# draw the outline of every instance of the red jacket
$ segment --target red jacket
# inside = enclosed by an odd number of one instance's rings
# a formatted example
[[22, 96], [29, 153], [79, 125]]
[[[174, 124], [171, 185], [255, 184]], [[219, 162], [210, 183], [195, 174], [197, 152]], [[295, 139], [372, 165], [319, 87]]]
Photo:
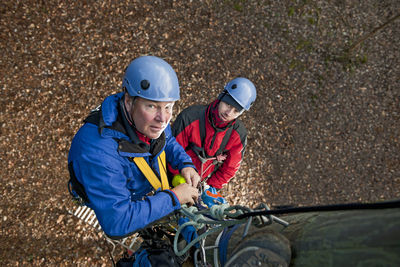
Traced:
[[[224, 127], [220, 128], [216, 126], [214, 117], [216, 112], [212, 112], [219, 102], [219, 99], [207, 106], [203, 105], [196, 105], [187, 108], [180, 113], [173, 124], [172, 128], [172, 132], [179, 144], [181, 144], [191, 158], [203, 180], [210, 175], [207, 181], [209, 185], [219, 189], [233, 178], [238, 170], [244, 154], [247, 140], [247, 133], [246, 129], [241, 121], [237, 119], [231, 122]], [[214, 160], [209, 160], [202, 164], [199, 158], [195, 152], [195, 147], [203, 148], [208, 158], [215, 158], [217, 152], [225, 135], [227, 135], [229, 127], [233, 129], [222, 153], [226, 157], [222, 164], [218, 168], [213, 164]], [[205, 135], [204, 144], [202, 144], [200, 133], [201, 116], [203, 116], [203, 122], [205, 126]], [[178, 174], [177, 170], [168, 169], [174, 174]]]

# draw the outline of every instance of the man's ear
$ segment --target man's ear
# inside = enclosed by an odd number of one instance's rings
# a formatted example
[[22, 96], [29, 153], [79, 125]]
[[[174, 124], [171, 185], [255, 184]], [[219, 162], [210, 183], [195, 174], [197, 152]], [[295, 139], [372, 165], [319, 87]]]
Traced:
[[125, 107], [129, 112], [132, 108], [133, 104], [133, 100], [127, 92], [126, 92], [124, 96], [124, 101]]

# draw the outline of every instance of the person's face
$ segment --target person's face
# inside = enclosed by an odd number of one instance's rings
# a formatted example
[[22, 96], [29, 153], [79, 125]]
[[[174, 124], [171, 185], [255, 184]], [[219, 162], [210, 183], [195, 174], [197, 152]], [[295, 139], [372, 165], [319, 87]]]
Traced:
[[229, 122], [235, 119], [241, 115], [243, 113], [239, 111], [234, 107], [222, 101], [221, 100], [218, 106], [218, 113], [220, 118], [225, 122]]
[[164, 102], [160, 102], [148, 100], [138, 97], [134, 101], [127, 97], [124, 99], [129, 99], [125, 101], [126, 107], [135, 125], [137, 130], [143, 134], [151, 139], [157, 139], [162, 133], [165, 129], [169, 123], [172, 116], [174, 101]]

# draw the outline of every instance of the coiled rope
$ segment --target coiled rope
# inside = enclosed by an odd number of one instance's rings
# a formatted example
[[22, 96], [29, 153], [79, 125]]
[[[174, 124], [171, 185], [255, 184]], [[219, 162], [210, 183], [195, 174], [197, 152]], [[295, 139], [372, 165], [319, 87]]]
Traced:
[[[226, 202], [225, 204], [215, 205], [208, 209], [199, 210], [196, 206], [186, 207], [185, 205], [180, 209], [180, 213], [191, 220], [179, 226], [174, 238], [174, 251], [177, 256], [182, 256], [193, 246], [211, 234], [222, 231], [224, 228], [239, 224], [247, 223], [245, 229], [244, 235], [246, 235], [251, 223], [264, 225], [266, 224], [265, 220], [253, 220], [253, 217], [247, 217], [238, 219], [241, 215], [255, 211], [250, 208], [238, 205], [230, 206]], [[179, 236], [183, 229], [188, 226], [192, 226], [197, 229], [201, 229], [205, 226], [210, 226], [212, 227], [187, 244], [180, 252], [178, 248], [178, 242]], [[273, 216], [269, 216], [267, 220], [270, 224], [273, 220], [286, 226], [288, 225], [288, 223]]]

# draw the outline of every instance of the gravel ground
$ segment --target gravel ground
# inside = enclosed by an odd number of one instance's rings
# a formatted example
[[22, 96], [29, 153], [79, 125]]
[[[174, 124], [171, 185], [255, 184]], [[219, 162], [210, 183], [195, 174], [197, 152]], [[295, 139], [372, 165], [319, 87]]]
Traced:
[[0, 265], [5, 266], [111, 266], [103, 239], [66, 212], [70, 205], [66, 184], [68, 179], [67, 156], [71, 140], [88, 112], [108, 95], [119, 91], [124, 69], [134, 57], [150, 54], [165, 58], [176, 69], [181, 85], [181, 99], [176, 106], [175, 113], [194, 103], [207, 103], [215, 98], [228, 80], [237, 76], [246, 76], [254, 82], [258, 90], [258, 97], [252, 109], [242, 116], [249, 132], [246, 156], [238, 175], [223, 191], [229, 202], [252, 207], [261, 202], [273, 205], [308, 205], [388, 200], [400, 198], [400, 69], [399, 65], [400, 25], [400, 4], [399, 0], [367, 1], [332, 0], [255, 1], [237, 0], [215, 1], [142, 1], [5, 1], [0, 6], [0, 60], [1, 98], [0, 112], [1, 134], [0, 141], [1, 201]]

